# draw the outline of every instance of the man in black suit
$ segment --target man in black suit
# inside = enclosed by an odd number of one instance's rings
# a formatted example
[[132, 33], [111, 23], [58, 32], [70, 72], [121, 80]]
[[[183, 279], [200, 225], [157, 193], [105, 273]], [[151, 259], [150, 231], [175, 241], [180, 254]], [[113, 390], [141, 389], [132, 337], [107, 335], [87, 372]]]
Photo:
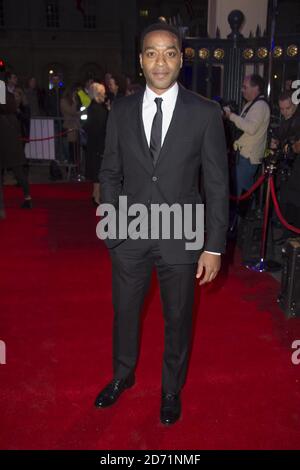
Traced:
[[162, 424], [174, 424], [181, 415], [180, 393], [186, 377], [192, 324], [192, 312], [196, 279], [201, 285], [214, 279], [220, 268], [220, 255], [225, 249], [226, 234], [228, 222], [228, 174], [224, 130], [218, 105], [182, 87], [177, 80], [182, 63], [181, 38], [177, 29], [164, 23], [158, 23], [147, 28], [142, 35], [140, 61], [146, 80], [146, 89], [139, 93], [118, 100], [113, 106], [109, 116], [104, 157], [100, 173], [101, 203], [111, 203], [119, 210], [118, 201], [120, 195], [128, 197], [128, 205], [141, 202], [150, 209], [152, 204], [181, 204], [188, 203], [194, 206], [202, 202], [199, 190], [199, 176], [201, 171], [205, 194], [206, 226], [206, 237], [204, 249], [186, 250], [186, 237], [165, 239], [119, 238], [105, 240], [111, 254], [113, 277], [112, 283], [114, 314], [113, 347], [114, 379], [98, 394], [95, 404], [98, 408], [114, 404], [124, 390], [131, 387], [135, 381], [134, 372], [138, 355], [140, 313], [149, 284], [153, 267], [156, 267], [160, 288], [165, 324], [165, 345], [162, 375], [162, 396], [160, 416]]

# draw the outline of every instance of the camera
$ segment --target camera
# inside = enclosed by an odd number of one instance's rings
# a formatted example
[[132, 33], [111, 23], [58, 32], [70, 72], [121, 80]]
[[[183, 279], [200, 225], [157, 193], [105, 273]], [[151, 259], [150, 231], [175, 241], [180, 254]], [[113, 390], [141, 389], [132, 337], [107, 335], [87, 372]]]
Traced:
[[221, 109], [223, 115], [225, 116], [225, 112], [224, 109], [225, 107], [229, 108], [230, 112], [237, 113], [238, 113], [238, 108], [237, 104], [233, 101], [226, 101], [219, 97], [215, 97], [214, 99], [219, 105]]
[[228, 101], [220, 100], [219, 103], [221, 107], [223, 114], [225, 114], [225, 112], [224, 108], [228, 108], [232, 113], [238, 114], [238, 107], [235, 101], [231, 100], [232, 101]]
[[[265, 160], [267, 165], [271, 165], [277, 169], [279, 174], [284, 181], [290, 176], [295, 158], [295, 154], [293, 150], [293, 146], [296, 141], [299, 140], [299, 136], [292, 136], [280, 142], [277, 148], [273, 149], [269, 148], [267, 151], [267, 155]], [[272, 131], [271, 133], [270, 133], [273, 138]]]

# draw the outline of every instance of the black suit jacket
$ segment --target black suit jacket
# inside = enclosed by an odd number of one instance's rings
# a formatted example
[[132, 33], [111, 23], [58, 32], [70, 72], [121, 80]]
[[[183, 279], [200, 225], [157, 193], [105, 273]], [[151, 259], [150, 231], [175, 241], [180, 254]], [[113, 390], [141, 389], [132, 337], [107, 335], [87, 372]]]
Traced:
[[[219, 105], [190, 91], [179, 85], [179, 91], [171, 122], [163, 143], [158, 160], [154, 167], [147, 142], [142, 119], [142, 107], [144, 91], [123, 98], [115, 102], [109, 115], [106, 138], [104, 157], [99, 177], [101, 188], [101, 203], [113, 203], [117, 208], [119, 195], [127, 195], [128, 204], [142, 203], [148, 206], [152, 203], [182, 204], [187, 203], [202, 203], [199, 187], [199, 174], [204, 187], [205, 201], [206, 235], [204, 250], [224, 253], [228, 223], [228, 167], [224, 131]], [[186, 239], [173, 239], [159, 239], [161, 253], [166, 262], [172, 264], [192, 263], [198, 260], [201, 250], [185, 250]], [[111, 249], [125, 240], [106, 239], [105, 243]]]

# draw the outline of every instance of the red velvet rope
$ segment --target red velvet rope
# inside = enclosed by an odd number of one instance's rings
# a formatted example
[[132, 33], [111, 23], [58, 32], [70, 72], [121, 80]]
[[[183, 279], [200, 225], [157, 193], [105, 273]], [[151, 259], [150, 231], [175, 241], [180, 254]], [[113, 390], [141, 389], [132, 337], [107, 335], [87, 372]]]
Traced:
[[284, 218], [281, 212], [276, 195], [274, 180], [273, 176], [271, 176], [270, 184], [271, 194], [275, 209], [277, 215], [281, 223], [289, 230], [294, 232], [298, 234], [300, 234], [300, 228], [297, 228], [292, 225], [289, 224]]
[[28, 139], [26, 138], [20, 138], [21, 141], [28, 143], [30, 142], [45, 141], [51, 140], [56, 138], [59, 137], [63, 136], [72, 131], [74, 129], [67, 129], [67, 130], [55, 135], [43, 138]]
[[244, 200], [250, 197], [250, 196], [263, 182], [265, 178], [265, 174], [262, 174], [254, 184], [247, 192], [240, 196], [239, 197], [230, 195], [230, 199], [232, 200], [239, 201]]

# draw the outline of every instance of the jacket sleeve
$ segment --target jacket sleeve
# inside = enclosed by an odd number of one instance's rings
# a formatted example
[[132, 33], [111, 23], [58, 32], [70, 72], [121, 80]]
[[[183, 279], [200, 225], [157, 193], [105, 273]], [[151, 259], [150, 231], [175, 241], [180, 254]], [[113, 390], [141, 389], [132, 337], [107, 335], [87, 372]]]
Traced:
[[99, 179], [101, 187], [100, 195], [101, 203], [110, 203], [117, 207], [118, 205], [118, 199], [121, 191], [123, 180], [123, 170], [121, 156], [119, 150], [118, 137], [118, 133], [115, 113], [114, 106], [113, 106], [109, 114], [107, 125], [106, 133], [104, 154], [99, 175]]
[[269, 110], [268, 106], [265, 102], [261, 101], [255, 103], [244, 118], [233, 113], [230, 115], [230, 119], [239, 129], [252, 136], [255, 135], [258, 130], [265, 120], [267, 114], [269, 114]]
[[223, 253], [225, 252], [229, 213], [229, 187], [228, 164], [224, 128], [220, 111], [218, 107], [214, 107], [206, 127], [203, 138], [201, 155], [202, 157], [202, 166], [205, 197], [205, 210], [206, 232], [204, 250], [212, 252]]

